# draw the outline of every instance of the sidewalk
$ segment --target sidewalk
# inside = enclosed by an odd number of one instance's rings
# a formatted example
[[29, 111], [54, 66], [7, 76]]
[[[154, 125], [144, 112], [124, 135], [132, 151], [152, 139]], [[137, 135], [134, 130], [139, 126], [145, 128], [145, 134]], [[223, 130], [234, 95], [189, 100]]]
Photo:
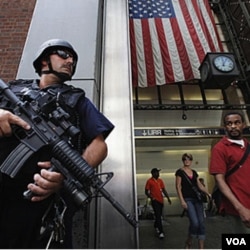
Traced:
[[[154, 221], [152, 220], [140, 220], [139, 231], [139, 249], [183, 249], [184, 247], [188, 229], [189, 222], [187, 217], [185, 216], [181, 218], [180, 216], [172, 216], [163, 221], [163, 225], [165, 233], [165, 239], [159, 239], [155, 233], [153, 225]], [[205, 249], [221, 249], [221, 233], [230, 233], [230, 225], [226, 218], [219, 216], [212, 217], [206, 217], [206, 234]], [[197, 242], [194, 241], [193, 244], [192, 249], [197, 249]]]

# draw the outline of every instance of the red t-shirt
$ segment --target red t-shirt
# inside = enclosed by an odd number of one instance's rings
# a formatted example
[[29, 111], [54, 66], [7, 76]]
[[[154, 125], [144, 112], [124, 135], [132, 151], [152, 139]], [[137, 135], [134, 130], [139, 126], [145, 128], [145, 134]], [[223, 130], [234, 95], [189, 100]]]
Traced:
[[166, 187], [165, 186], [163, 180], [159, 178], [157, 179], [156, 179], [152, 177], [146, 181], [145, 189], [149, 190], [152, 197], [158, 201], [158, 202], [163, 203], [163, 198], [162, 189]]
[[[209, 167], [210, 174], [225, 174], [229, 170], [235, 166], [241, 159], [246, 149], [246, 144], [248, 140], [244, 139], [244, 147], [228, 140], [227, 137], [224, 137], [213, 147], [211, 156], [210, 169]], [[232, 191], [237, 198], [246, 208], [250, 209], [250, 187], [249, 183], [250, 179], [250, 155], [248, 157], [241, 167], [235, 172], [233, 174], [226, 178], [226, 181]], [[238, 212], [234, 208], [230, 202], [225, 198], [223, 198], [220, 210], [226, 212], [226, 214], [238, 215]]]

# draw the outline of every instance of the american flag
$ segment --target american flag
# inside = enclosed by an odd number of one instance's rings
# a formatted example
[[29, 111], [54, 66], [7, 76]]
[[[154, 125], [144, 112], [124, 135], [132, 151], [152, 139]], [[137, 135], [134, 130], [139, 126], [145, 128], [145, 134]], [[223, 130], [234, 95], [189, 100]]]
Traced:
[[130, 39], [132, 67], [132, 78], [133, 86], [145, 87], [168, 84], [196, 79], [200, 79], [200, 74], [198, 69], [207, 52], [222, 52], [223, 48], [216, 29], [213, 15], [209, 5], [208, 0], [129, 0], [129, 13]]

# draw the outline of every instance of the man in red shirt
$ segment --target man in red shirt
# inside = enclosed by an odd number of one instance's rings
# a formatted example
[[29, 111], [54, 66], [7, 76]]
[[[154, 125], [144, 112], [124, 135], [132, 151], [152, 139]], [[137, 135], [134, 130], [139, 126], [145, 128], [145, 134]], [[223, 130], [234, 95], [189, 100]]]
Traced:
[[241, 113], [233, 111], [234, 112], [227, 113], [224, 117], [224, 124], [226, 135], [213, 147], [211, 156], [210, 169], [209, 168], [210, 174], [214, 175], [219, 188], [224, 196], [221, 203], [220, 212], [226, 214], [232, 221], [233, 228], [236, 233], [250, 233], [250, 187], [249, 183], [250, 161], [250, 154], [240, 168], [236, 170], [236, 171], [225, 179], [225, 174], [237, 164], [241, 159], [247, 147], [248, 142], [243, 136], [243, 129], [246, 127], [244, 118]]
[[159, 171], [162, 169], [153, 168], [151, 171], [152, 177], [147, 180], [145, 187], [145, 192], [146, 196], [150, 198], [153, 209], [154, 210], [155, 218], [154, 226], [158, 234], [160, 239], [164, 238], [164, 234], [162, 224], [162, 214], [164, 202], [163, 195], [168, 199], [169, 204], [171, 204], [171, 201], [169, 196], [165, 188], [165, 185], [163, 181], [159, 176]]

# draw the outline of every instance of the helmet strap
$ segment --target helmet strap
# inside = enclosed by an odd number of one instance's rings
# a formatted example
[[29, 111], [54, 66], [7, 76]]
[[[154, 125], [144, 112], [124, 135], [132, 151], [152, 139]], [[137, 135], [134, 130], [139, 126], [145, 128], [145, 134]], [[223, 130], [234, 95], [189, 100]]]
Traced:
[[53, 74], [57, 76], [62, 82], [66, 81], [71, 80], [71, 76], [69, 74], [58, 72], [54, 70], [53, 69], [49, 58], [47, 62], [48, 64], [49, 70], [47, 70], [41, 71], [41, 75], [44, 74]]

